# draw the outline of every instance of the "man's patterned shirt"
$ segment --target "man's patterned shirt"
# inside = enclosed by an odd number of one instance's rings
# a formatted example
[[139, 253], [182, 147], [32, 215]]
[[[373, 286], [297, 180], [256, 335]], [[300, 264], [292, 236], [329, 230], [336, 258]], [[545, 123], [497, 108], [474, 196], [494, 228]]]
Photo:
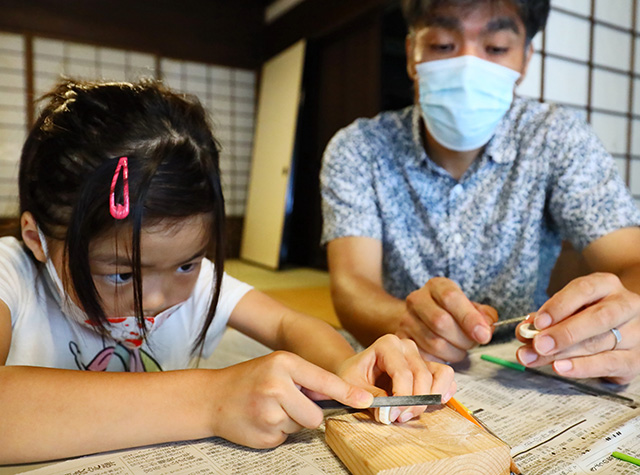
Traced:
[[324, 222], [323, 243], [345, 236], [362, 236], [380, 240], [383, 246], [383, 283], [387, 292], [401, 299], [421, 287], [432, 277], [443, 276], [454, 280], [471, 300], [495, 306], [503, 319], [536, 310], [547, 298], [546, 291], [551, 270], [559, 253], [562, 238], [568, 240], [579, 250], [601, 237], [620, 228], [640, 225], [640, 213], [617, 171], [615, 163], [589, 126], [574, 113], [565, 108], [517, 98], [482, 153], [458, 181], [428, 157], [422, 144], [421, 131], [423, 125], [418, 106], [381, 114], [372, 119], [360, 119], [338, 132], [326, 149], [321, 176]]

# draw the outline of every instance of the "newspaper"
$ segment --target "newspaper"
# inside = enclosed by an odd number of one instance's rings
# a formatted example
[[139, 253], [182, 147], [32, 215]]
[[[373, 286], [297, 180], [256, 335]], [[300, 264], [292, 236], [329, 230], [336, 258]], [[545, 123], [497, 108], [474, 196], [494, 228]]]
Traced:
[[103, 455], [85, 457], [22, 473], [45, 475], [138, 475], [158, 474], [167, 475], [263, 475], [267, 473], [275, 475], [300, 475], [349, 474], [349, 472], [324, 442], [324, 426], [315, 430], [304, 430], [291, 436], [285, 443], [274, 449], [266, 450], [258, 450], [240, 446], [219, 438], [205, 439], [193, 442], [170, 443], [146, 448], [116, 452]]
[[[517, 341], [477, 349], [464, 364], [456, 365], [458, 389], [456, 397], [497, 436], [511, 446], [511, 454], [524, 475], [639, 474], [640, 467], [612, 458], [611, 453], [616, 450], [640, 458], [640, 410], [610, 399], [582, 393], [563, 382], [502, 367], [479, 359], [482, 352], [514, 361]], [[174, 443], [83, 458], [48, 466], [28, 473], [41, 475], [200, 474], [282, 474], [290, 475], [347, 474], [347, 470], [324, 442], [324, 426], [314, 430], [305, 430], [290, 437], [286, 443], [272, 450], [253, 450], [216, 438], [190, 442]], [[640, 377], [625, 389], [622, 394], [640, 401]]]
[[[515, 362], [516, 342], [481, 348], [473, 352], [465, 367], [457, 368], [458, 391], [455, 397], [462, 403], [495, 434], [511, 446], [511, 454], [522, 473], [529, 475], [626, 474], [640, 474], [640, 467], [612, 458], [611, 453], [616, 450], [640, 458], [640, 410], [607, 398], [584, 394], [564, 382], [529, 373], [502, 367], [480, 359], [481, 354], [485, 353]], [[640, 382], [637, 377], [633, 384], [619, 393], [640, 402]], [[605, 385], [597, 380], [589, 383], [609, 389], [619, 388], [614, 385]]]

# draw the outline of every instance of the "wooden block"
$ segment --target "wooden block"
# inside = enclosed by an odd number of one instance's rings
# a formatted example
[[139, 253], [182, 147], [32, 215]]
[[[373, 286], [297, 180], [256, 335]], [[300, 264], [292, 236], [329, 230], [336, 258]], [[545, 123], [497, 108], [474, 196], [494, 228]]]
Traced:
[[326, 442], [348, 468], [353, 475], [401, 475], [418, 474], [441, 475], [475, 474], [480, 475], [508, 475], [510, 471], [510, 450], [508, 446], [446, 406], [431, 407], [419, 418], [403, 424], [396, 423], [389, 425], [379, 424], [367, 411], [328, 418], [326, 422]]

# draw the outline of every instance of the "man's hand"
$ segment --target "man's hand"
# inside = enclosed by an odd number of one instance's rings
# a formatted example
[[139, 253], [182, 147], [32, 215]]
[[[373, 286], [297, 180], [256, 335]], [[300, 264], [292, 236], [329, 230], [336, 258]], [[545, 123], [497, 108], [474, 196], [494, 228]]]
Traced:
[[[614, 382], [624, 385], [640, 373], [640, 296], [624, 287], [617, 275], [606, 273], [595, 273], [573, 281], [547, 301], [539, 310], [533, 324], [542, 331], [531, 340], [518, 339], [528, 343], [517, 351], [518, 361], [527, 366], [536, 367], [552, 363], [555, 372], [563, 376], [576, 378], [605, 377]], [[617, 329], [622, 337], [619, 343], [612, 329]]]
[[480, 343], [485, 344], [491, 340], [493, 329], [491, 324], [498, 320], [498, 314], [492, 307], [471, 302], [457, 285], [448, 278], [437, 277], [428, 281], [426, 285], [410, 294], [406, 300], [406, 309], [400, 320], [396, 335], [402, 338], [408, 338], [415, 341], [423, 358], [454, 362], [464, 359], [468, 350]]

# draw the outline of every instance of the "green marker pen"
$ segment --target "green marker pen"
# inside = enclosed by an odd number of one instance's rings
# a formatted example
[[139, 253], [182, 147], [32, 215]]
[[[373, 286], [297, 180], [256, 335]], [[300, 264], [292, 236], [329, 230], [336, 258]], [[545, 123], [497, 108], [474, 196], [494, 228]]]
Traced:
[[490, 355], [486, 354], [482, 354], [481, 359], [503, 366], [523, 372], [528, 368], [518, 363], [509, 361]]
[[640, 466], [640, 459], [631, 456], [615, 451], [612, 454], [613, 457], [633, 464], [639, 466]]
[[628, 406], [637, 409], [638, 405], [635, 400], [618, 394], [612, 391], [582, 383], [573, 379], [565, 378], [553, 373], [548, 373], [535, 368], [530, 368], [515, 362], [505, 360], [501, 358], [486, 354], [482, 354], [480, 359], [505, 367], [518, 371], [536, 374], [545, 377], [557, 380], [569, 385], [584, 393], [596, 396], [600, 396], [615, 400]]

